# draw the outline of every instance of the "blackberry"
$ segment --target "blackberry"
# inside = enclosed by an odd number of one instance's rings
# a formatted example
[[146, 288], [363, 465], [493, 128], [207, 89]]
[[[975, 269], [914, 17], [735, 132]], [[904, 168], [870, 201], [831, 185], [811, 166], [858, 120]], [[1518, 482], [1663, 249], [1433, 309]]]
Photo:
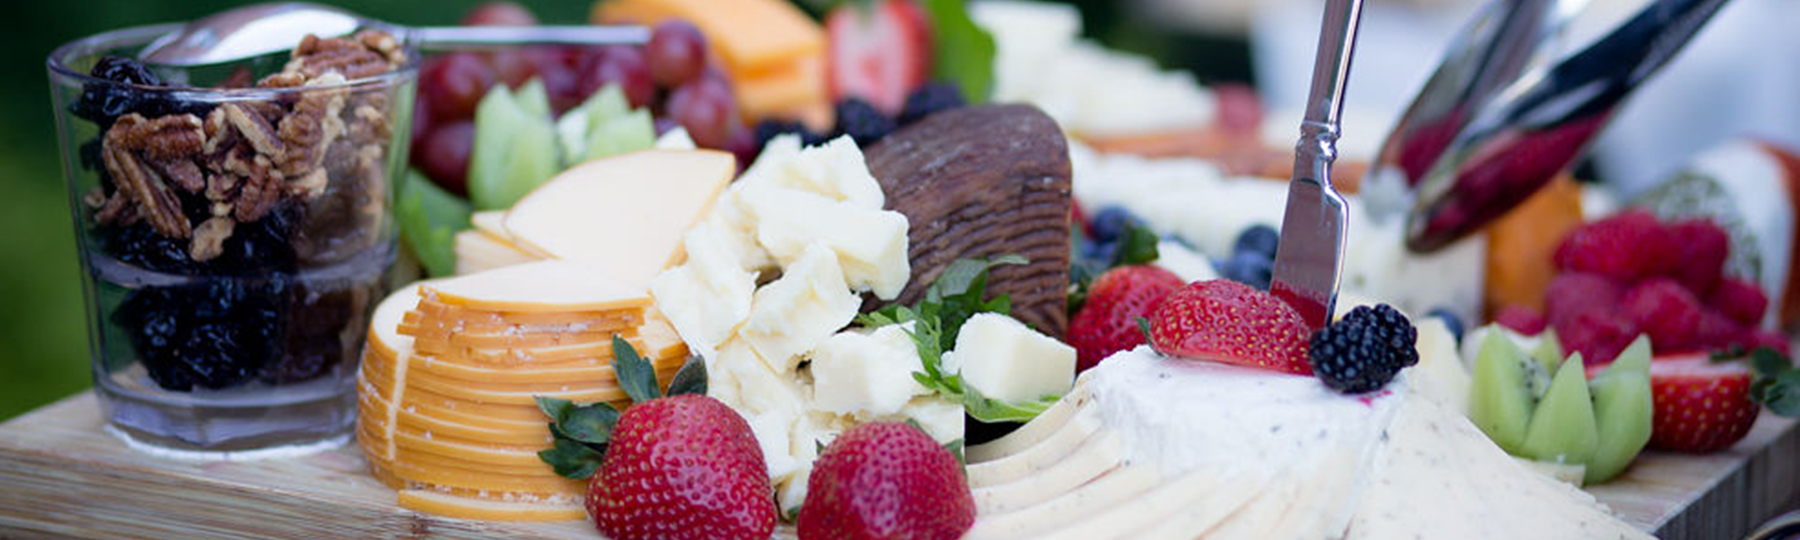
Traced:
[[867, 102], [856, 98], [847, 98], [836, 105], [837, 132], [851, 136], [859, 147], [867, 148], [896, 129], [894, 121]]
[[765, 120], [757, 124], [754, 131], [756, 146], [759, 150], [767, 146], [768, 142], [781, 135], [793, 133], [799, 135], [803, 146], [814, 146], [827, 142], [823, 136], [810, 131], [801, 122], [778, 120]]
[[964, 107], [966, 103], [960, 89], [949, 83], [929, 83], [919, 87], [909, 94], [898, 120], [899, 125], [909, 125], [929, 115], [940, 111]]
[[1315, 374], [1328, 386], [1342, 393], [1350, 394], [1374, 391], [1387, 384], [1403, 368], [1417, 364], [1418, 358], [1416, 348], [1417, 330], [1405, 316], [1390, 306], [1383, 304], [1375, 307], [1359, 306], [1339, 320], [1314, 333], [1310, 341], [1309, 355]]

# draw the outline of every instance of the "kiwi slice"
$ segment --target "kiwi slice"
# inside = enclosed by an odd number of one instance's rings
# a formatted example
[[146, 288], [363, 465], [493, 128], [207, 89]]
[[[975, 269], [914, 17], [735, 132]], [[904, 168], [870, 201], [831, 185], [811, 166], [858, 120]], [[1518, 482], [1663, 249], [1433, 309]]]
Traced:
[[1589, 392], [1581, 355], [1577, 352], [1562, 363], [1551, 383], [1549, 389], [1532, 414], [1529, 427], [1517, 455], [1538, 460], [1572, 464], [1586, 464], [1594, 455], [1599, 443], [1599, 436], [1594, 413], [1594, 404]]
[[1536, 401], [1527, 384], [1527, 363], [1535, 366], [1536, 362], [1527, 360], [1524, 353], [1501, 331], [1490, 329], [1484, 336], [1473, 368], [1469, 415], [1471, 420], [1498, 445], [1509, 453], [1518, 455], [1530, 425]]
[[1640, 335], [1604, 370], [1595, 376], [1588, 384], [1592, 397], [1596, 425], [1598, 429], [1598, 447], [1586, 467], [1585, 482], [1591, 484], [1605, 482], [1623, 472], [1646, 445], [1651, 435], [1653, 416], [1653, 403], [1648, 373], [1651, 354], [1650, 342], [1646, 336]]

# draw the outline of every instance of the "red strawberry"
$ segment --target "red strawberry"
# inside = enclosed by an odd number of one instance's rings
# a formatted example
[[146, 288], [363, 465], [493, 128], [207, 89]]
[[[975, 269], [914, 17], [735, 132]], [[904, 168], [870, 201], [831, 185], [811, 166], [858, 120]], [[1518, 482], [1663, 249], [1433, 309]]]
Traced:
[[1633, 322], [1614, 312], [1594, 310], [1588, 310], [1555, 325], [1556, 332], [1565, 351], [1582, 353], [1585, 362], [1592, 364], [1604, 364], [1612, 362], [1617, 356], [1639, 333]]
[[1542, 333], [1547, 325], [1543, 316], [1530, 308], [1522, 305], [1509, 305], [1500, 309], [1494, 316], [1494, 322], [1525, 335], [1532, 336]]
[[834, 440], [817, 459], [807, 484], [808, 492], [796, 524], [800, 540], [875, 540], [879, 539], [952, 540], [959, 538], [973, 526], [976, 509], [966, 478], [956, 457], [922, 431], [910, 425], [898, 423], [869, 423], [856, 426]]
[[1679, 281], [1698, 297], [1705, 298], [1720, 281], [1725, 263], [1729, 253], [1729, 237], [1726, 231], [1709, 219], [1693, 219], [1669, 225], [1668, 230], [1678, 249], [1679, 264], [1670, 265], [1669, 275]]
[[774, 532], [777, 515], [763, 455], [747, 422], [725, 404], [704, 395], [688, 394], [649, 400], [629, 407], [617, 421], [600, 470], [591, 478], [586, 504], [598, 530], [607, 537], [618, 540], [683, 539], [725, 539], [764, 540]]
[[834, 102], [850, 97], [859, 97], [889, 116], [897, 115], [904, 106], [907, 94], [927, 80], [931, 58], [931, 31], [923, 10], [910, 0], [881, 0], [869, 8], [847, 2], [832, 10], [824, 20], [829, 37], [827, 89]]
[[1078, 351], [1078, 372], [1092, 368], [1105, 358], [1117, 352], [1133, 348], [1145, 342], [1137, 321], [1141, 317], [1147, 320], [1167, 296], [1184, 285], [1183, 281], [1173, 273], [1158, 267], [1146, 265], [1131, 265], [1110, 269], [1092, 283], [1085, 303], [1069, 324], [1066, 341]]
[[1664, 275], [1669, 264], [1677, 261], [1670, 256], [1676, 249], [1672, 236], [1652, 214], [1641, 210], [1631, 210], [1582, 226], [1569, 234], [1555, 252], [1553, 261], [1562, 269], [1594, 273], [1619, 282], [1632, 283], [1649, 276]]
[[1596, 274], [1574, 271], [1565, 271], [1554, 277], [1546, 287], [1544, 295], [1545, 317], [1550, 325], [1559, 327], [1568, 323], [1581, 314], [1588, 311], [1614, 312], [1626, 289], [1613, 280]]
[[1632, 288], [1622, 299], [1623, 316], [1631, 319], [1642, 333], [1648, 334], [1655, 350], [1665, 352], [1690, 351], [1697, 345], [1696, 336], [1705, 307], [1688, 289], [1674, 279], [1659, 277], [1649, 279]]
[[1651, 364], [1650, 374], [1654, 407], [1653, 425], [1650, 445], [1660, 449], [1699, 453], [1706, 453], [1728, 448], [1747, 434], [1756, 420], [1760, 407], [1748, 397], [1753, 375], [1750, 370], [1738, 363], [1713, 363], [1706, 356], [1697, 355], [1676, 359], [1659, 359]]
[[1695, 344], [1703, 349], [1711, 351], [1727, 349], [1733, 344], [1742, 344], [1749, 331], [1728, 317], [1715, 310], [1709, 310], [1704, 312], [1696, 329]]
[[1307, 356], [1311, 332], [1299, 314], [1285, 302], [1268, 293], [1234, 281], [1216, 280], [1193, 282], [1170, 295], [1155, 311], [1151, 320], [1151, 337], [1156, 350], [1163, 355], [1210, 360], [1305, 375], [1313, 373]]
[[1788, 337], [1778, 332], [1766, 331], [1756, 331], [1748, 333], [1744, 340], [1745, 349], [1752, 350], [1765, 347], [1773, 349], [1785, 356], [1791, 357], [1790, 342]]
[[1768, 300], [1758, 284], [1736, 278], [1725, 278], [1718, 285], [1708, 300], [1708, 304], [1721, 313], [1741, 325], [1754, 328], [1760, 324], [1768, 305]]

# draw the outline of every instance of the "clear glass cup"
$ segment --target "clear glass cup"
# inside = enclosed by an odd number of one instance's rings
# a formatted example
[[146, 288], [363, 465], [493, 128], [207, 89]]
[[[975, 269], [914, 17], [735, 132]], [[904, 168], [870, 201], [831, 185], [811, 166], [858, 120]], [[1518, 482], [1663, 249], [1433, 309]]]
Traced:
[[324, 74], [324, 55], [296, 69], [286, 85], [263, 79], [289, 65], [287, 53], [227, 65], [155, 70], [161, 85], [129, 84], [88, 75], [105, 55], [131, 58], [146, 44], [178, 26], [162, 25], [117, 30], [72, 42], [56, 49], [47, 60], [55, 118], [81, 262], [95, 388], [111, 426], [130, 439], [156, 447], [211, 452], [257, 450], [345, 441], [355, 418], [357, 366], [369, 316], [385, 290], [385, 277], [397, 255], [397, 226], [391, 214], [395, 189], [405, 170], [417, 72], [416, 55], [397, 47], [385, 48], [391, 71]]

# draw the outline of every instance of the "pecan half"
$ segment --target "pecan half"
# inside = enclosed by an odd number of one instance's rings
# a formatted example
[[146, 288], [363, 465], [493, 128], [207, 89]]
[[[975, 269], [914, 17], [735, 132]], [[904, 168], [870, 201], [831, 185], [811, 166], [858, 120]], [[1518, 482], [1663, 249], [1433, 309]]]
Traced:
[[180, 201], [166, 183], [150, 168], [144, 165], [126, 145], [127, 133], [145, 124], [141, 116], [134, 113], [120, 117], [104, 138], [102, 156], [106, 167], [121, 191], [127, 193], [153, 228], [164, 236], [174, 238], [187, 238], [191, 233], [191, 226], [182, 211]]
[[261, 114], [237, 103], [231, 103], [219, 107], [224, 113], [224, 118], [258, 153], [269, 156], [273, 160], [280, 161], [286, 152], [285, 145], [277, 133], [275, 127]]
[[150, 159], [159, 160], [191, 156], [202, 151], [206, 139], [201, 119], [191, 114], [169, 115], [147, 120], [135, 112], [120, 118], [137, 117], [134, 121], [127, 123], [126, 128], [118, 134], [115, 144], [127, 150], [142, 150]]
[[194, 230], [194, 234], [189, 247], [189, 255], [192, 260], [202, 262], [215, 258], [223, 253], [223, 244], [232, 235], [236, 223], [229, 217], [211, 217]]
[[197, 193], [206, 187], [205, 177], [199, 166], [191, 159], [182, 157], [160, 160], [153, 160], [149, 162], [164, 176], [172, 181], [179, 188], [189, 193]]
[[278, 172], [273, 170], [267, 158], [258, 155], [250, 164], [250, 174], [246, 175], [242, 186], [234, 203], [235, 207], [234, 215], [238, 221], [248, 223], [260, 219], [269, 212], [282, 195], [282, 177]]

